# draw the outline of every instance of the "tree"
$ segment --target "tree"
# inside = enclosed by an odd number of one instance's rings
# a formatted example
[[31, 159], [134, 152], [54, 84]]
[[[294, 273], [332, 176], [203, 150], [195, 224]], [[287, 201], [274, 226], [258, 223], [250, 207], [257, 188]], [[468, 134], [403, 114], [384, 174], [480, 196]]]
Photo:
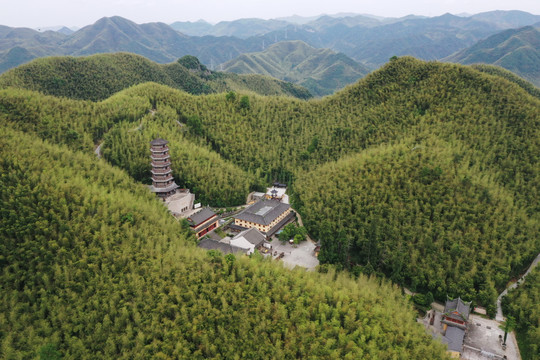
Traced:
[[226, 94], [226, 100], [229, 102], [234, 103], [236, 100], [236, 93], [233, 91], [231, 91]]
[[188, 117], [186, 121], [186, 124], [190, 130], [190, 132], [197, 136], [202, 136], [204, 132], [202, 123], [200, 119], [197, 115], [193, 115], [193, 116]]
[[57, 350], [55, 345], [51, 343], [50, 343], [41, 347], [39, 351], [39, 356], [40, 360], [60, 360], [62, 357], [59, 351]]
[[516, 322], [514, 318], [511, 316], [507, 316], [507, 317], [506, 321], [501, 324], [500, 327], [501, 330], [504, 330], [505, 334], [504, 335], [503, 341], [503, 345], [506, 345], [507, 335], [508, 333], [513, 331], [514, 330], [516, 326]]
[[319, 141], [318, 136], [314, 136], [310, 144], [307, 149], [307, 152], [311, 154], [312, 153], [317, 149], [319, 145]]
[[241, 110], [242, 109], [249, 110], [250, 108], [250, 101], [248, 96], [246, 95], [245, 95], [240, 98], [239, 106]]
[[296, 244], [298, 244], [306, 239], [307, 234], [307, 230], [303, 227], [299, 227], [293, 223], [289, 223], [283, 228], [281, 232], [278, 236], [279, 240], [283, 242], [288, 240], [293, 239]]

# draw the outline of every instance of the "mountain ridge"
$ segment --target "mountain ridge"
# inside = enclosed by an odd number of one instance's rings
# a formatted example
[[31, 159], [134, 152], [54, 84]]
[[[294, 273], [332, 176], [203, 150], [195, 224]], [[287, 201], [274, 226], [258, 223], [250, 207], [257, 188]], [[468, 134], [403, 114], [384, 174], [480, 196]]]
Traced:
[[280, 79], [293, 82], [305, 87], [314, 95], [321, 96], [330, 94], [368, 74], [369, 69], [341, 53], [336, 53], [328, 49], [316, 49], [301, 41], [287, 41], [271, 45], [265, 50], [261, 52], [243, 54], [219, 67], [224, 71], [245, 74], [251, 73], [267, 75]]
[[[129, 53], [116, 53], [112, 54], [97, 54], [85, 57], [55, 57], [36, 59], [0, 75], [0, 87], [13, 87], [27, 89], [57, 96], [96, 101], [104, 100], [113, 94], [128, 87], [145, 82], [154, 82], [162, 84], [194, 94], [205, 94], [229, 91], [245, 91], [268, 95], [277, 95], [294, 96], [304, 99], [312, 97], [309, 91], [302, 87], [289, 83], [260, 75], [238, 75], [210, 71], [194, 57], [186, 56], [173, 63], [165, 64], [158, 64], [147, 59], [142, 56]], [[196, 68], [192, 66], [188, 68], [184, 64], [188, 62], [195, 64]]]
[[540, 87], [540, 31], [531, 25], [517, 29], [510, 29], [491, 36], [486, 39], [479, 42], [471, 47], [460, 51], [442, 60], [445, 61], [466, 64], [482, 63], [496, 65], [511, 71], [525, 79]]

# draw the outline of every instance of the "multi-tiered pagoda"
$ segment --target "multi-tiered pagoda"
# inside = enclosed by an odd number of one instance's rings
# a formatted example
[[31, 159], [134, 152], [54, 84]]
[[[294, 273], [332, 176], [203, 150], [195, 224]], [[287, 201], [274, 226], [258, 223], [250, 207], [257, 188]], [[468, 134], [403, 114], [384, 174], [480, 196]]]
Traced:
[[179, 186], [175, 183], [173, 179], [168, 145], [168, 141], [159, 138], [150, 142], [151, 146], [152, 172], [152, 185], [150, 188], [152, 192], [156, 193], [157, 196], [165, 200], [168, 196], [176, 194], [176, 190]]

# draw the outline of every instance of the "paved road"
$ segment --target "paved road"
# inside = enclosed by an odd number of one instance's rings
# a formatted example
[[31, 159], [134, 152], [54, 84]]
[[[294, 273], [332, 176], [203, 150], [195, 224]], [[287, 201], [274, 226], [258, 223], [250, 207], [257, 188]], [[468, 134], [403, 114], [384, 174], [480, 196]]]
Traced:
[[504, 321], [504, 317], [502, 312], [501, 303], [502, 298], [507, 294], [508, 289], [516, 288], [518, 283], [524, 281], [526, 276], [528, 275], [530, 271], [540, 263], [540, 254], [537, 254], [539, 255], [535, 258], [526, 272], [517, 282], [513, 283], [504, 290], [499, 296], [497, 300], [497, 311], [496, 320], [500, 322]]

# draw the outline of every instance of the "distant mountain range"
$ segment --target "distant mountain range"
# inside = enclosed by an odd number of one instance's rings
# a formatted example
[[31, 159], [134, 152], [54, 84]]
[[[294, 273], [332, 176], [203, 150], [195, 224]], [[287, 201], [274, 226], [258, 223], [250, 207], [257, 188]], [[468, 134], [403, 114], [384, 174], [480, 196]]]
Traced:
[[329, 15], [307, 18], [296, 16], [271, 20], [253, 19], [243, 19], [219, 23], [214, 25], [201, 21], [193, 23], [187, 22], [177, 22], [170, 26], [190, 36], [233, 36], [245, 39], [259, 38], [259, 45], [263, 47], [277, 42], [291, 40], [301, 40], [317, 48], [329, 48], [335, 51], [342, 52], [352, 58], [373, 68], [382, 65], [392, 56], [410, 55], [426, 60], [433, 60], [448, 56], [454, 52], [470, 46], [478, 41], [505, 29], [525, 26], [540, 22], [540, 16], [520, 11], [492, 11], [469, 16], [455, 16], [450, 14], [429, 18], [412, 15], [400, 18], [383, 18], [369, 15], [347, 14]]
[[502, 29], [513, 28], [517, 28], [525, 26], [534, 24], [540, 22], [540, 16], [531, 14], [526, 12], [513, 10], [509, 11], [505, 11], [497, 10], [498, 11], [493, 11], [481, 13], [475, 15], [469, 16], [473, 19], [493, 23], [498, 25]]
[[160, 63], [172, 62], [185, 55], [198, 55], [204, 63], [216, 65], [231, 59], [241, 53], [260, 50], [259, 41], [252, 41], [231, 37], [226, 38], [210, 37], [190, 37], [177, 32], [168, 25], [163, 23], [151, 23], [139, 25], [122, 17], [104, 18], [69, 35], [52, 31], [39, 32], [28, 28], [11, 28], [0, 25], [0, 72], [38, 57], [67, 55], [76, 56], [89, 55], [99, 53], [124, 52], [130, 52], [141, 55]]
[[500, 31], [500, 26], [496, 24], [447, 14], [442, 16], [431, 18], [409, 18], [389, 23], [382, 23], [376, 26], [371, 22], [375, 20], [361, 16], [353, 18], [344, 18], [340, 23], [333, 18], [325, 17], [301, 27], [291, 25], [285, 29], [266, 34], [263, 38], [269, 43], [286, 40], [301, 40], [317, 48], [330, 48], [335, 51], [341, 52], [370, 67], [378, 67], [387, 62], [389, 58], [395, 55], [400, 56], [408, 55], [425, 60], [435, 60], [448, 56], [457, 51], [470, 46], [480, 40]]
[[216, 25], [212, 25], [202, 20], [195, 22], [175, 22], [170, 25], [172, 28], [187, 35], [194, 36], [232, 36], [244, 39], [253, 36], [264, 34], [287, 27], [290, 23], [286, 21], [278, 20], [265, 20], [252, 18], [254, 19], [241, 19], [233, 21], [226, 21], [220, 22]]
[[374, 69], [387, 62], [390, 57], [407, 55], [426, 60], [438, 60], [449, 56], [456, 52], [472, 46], [479, 41], [513, 27], [530, 25], [540, 22], [540, 16], [518, 11], [496, 11], [464, 17], [448, 14], [430, 18], [411, 16], [400, 18], [382, 18], [368, 15], [342, 14], [312, 18], [294, 17], [270, 20], [246, 19], [219, 23], [214, 25], [202, 21], [194, 22], [176, 22], [170, 26], [163, 23], [138, 24], [120, 17], [102, 18], [95, 23], [71, 33], [69, 29], [39, 32], [31, 29], [0, 26], [0, 72], [38, 57], [67, 55], [78, 56], [98, 53], [129, 52], [138, 54], [160, 63], [172, 62], [185, 55], [194, 55], [211, 69], [246, 53], [261, 52], [273, 44], [284, 41], [300, 40], [315, 48], [327, 48], [344, 54], [369, 68]]
[[496, 65], [507, 69], [540, 87], [540, 31], [536, 28], [532, 26], [528, 26], [518, 29], [512, 29], [501, 32], [481, 41], [469, 48], [460, 51], [444, 59], [444, 61], [461, 63], [462, 64], [472, 64], [479, 63]]
[[261, 74], [292, 82], [304, 86], [314, 95], [321, 96], [331, 94], [349, 84], [355, 82], [371, 71], [367, 68], [341, 53], [337, 53], [328, 49], [316, 49], [301, 41], [288, 41], [275, 44], [262, 52], [244, 54], [220, 66], [220, 70], [242, 74]]

